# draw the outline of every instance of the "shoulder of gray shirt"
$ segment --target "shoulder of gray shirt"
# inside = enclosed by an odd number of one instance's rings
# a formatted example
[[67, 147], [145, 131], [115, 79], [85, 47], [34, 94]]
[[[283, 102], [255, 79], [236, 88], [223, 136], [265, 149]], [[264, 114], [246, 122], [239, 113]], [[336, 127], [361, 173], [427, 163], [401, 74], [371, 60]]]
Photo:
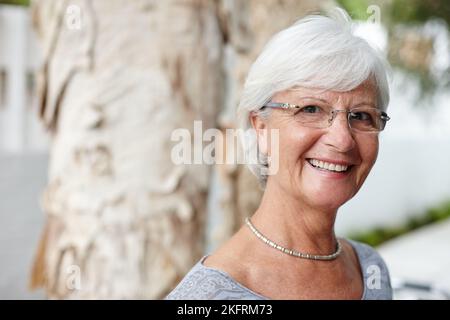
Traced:
[[[268, 299], [254, 292], [237, 282], [225, 272], [217, 269], [205, 267], [202, 263], [206, 256], [201, 259], [194, 266], [174, 289], [166, 298], [169, 300], [227, 300], [231, 299], [238, 300], [262, 300]], [[359, 259], [364, 280], [364, 290], [363, 299], [370, 300], [388, 300], [392, 299], [392, 290], [388, 268], [378, 252], [368, 245], [352, 240], [346, 240], [351, 243], [356, 252]]]

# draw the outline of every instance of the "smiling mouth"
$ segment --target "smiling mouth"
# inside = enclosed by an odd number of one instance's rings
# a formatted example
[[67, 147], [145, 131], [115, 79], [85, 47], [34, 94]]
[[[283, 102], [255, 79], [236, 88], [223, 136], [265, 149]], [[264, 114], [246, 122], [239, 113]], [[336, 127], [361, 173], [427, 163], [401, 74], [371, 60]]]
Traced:
[[310, 164], [314, 167], [318, 169], [330, 172], [339, 173], [345, 173], [350, 171], [353, 166], [354, 165], [343, 165], [331, 163], [315, 159], [310, 158], [305, 160], [309, 161], [307, 162]]

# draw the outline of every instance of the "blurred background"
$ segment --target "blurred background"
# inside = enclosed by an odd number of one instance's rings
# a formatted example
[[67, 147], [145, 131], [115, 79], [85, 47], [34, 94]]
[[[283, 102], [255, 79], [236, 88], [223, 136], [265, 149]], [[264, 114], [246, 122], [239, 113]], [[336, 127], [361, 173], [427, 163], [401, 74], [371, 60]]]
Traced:
[[[25, 0], [0, 2], [0, 299], [140, 298], [155, 299], [164, 297], [203, 254], [210, 252], [237, 230], [245, 217], [253, 213], [262, 195], [256, 181], [243, 165], [176, 165], [171, 161], [172, 133], [176, 128], [186, 128], [194, 135], [193, 120], [202, 120], [203, 129], [216, 128], [222, 131], [235, 127], [235, 110], [246, 73], [268, 39], [274, 34], [308, 13], [325, 12], [336, 6], [344, 7], [357, 23], [356, 32], [384, 53], [391, 63], [391, 101], [388, 112], [392, 119], [382, 134], [378, 161], [359, 194], [340, 210], [336, 224], [337, 234], [375, 245], [390, 267], [396, 299], [449, 299], [450, 287], [450, 126], [450, 2], [443, 0], [339, 0], [262, 0], [176, 0], [164, 1], [140, 0]], [[216, 146], [216, 156], [232, 152], [227, 142]]]

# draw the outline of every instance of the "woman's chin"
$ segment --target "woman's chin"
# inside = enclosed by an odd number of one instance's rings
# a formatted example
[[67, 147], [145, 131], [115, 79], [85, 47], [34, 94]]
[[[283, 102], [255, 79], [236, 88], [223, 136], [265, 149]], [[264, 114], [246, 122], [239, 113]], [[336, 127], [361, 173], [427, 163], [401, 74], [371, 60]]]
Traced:
[[347, 190], [341, 189], [328, 185], [323, 185], [321, 184], [310, 189], [313, 186], [305, 187], [301, 188], [300, 192], [304, 195], [306, 201], [312, 206], [316, 208], [320, 208], [330, 210], [336, 210], [347, 202], [352, 198], [354, 194], [354, 190]]
[[309, 198], [312, 202], [329, 207], [339, 207], [343, 205], [355, 195], [355, 183], [353, 183], [352, 179], [329, 179], [326, 177], [307, 174], [300, 179], [298, 190]]
[[323, 199], [311, 198], [307, 200], [309, 204], [312, 208], [318, 209], [324, 211], [335, 211], [337, 210], [349, 200], [347, 199]]

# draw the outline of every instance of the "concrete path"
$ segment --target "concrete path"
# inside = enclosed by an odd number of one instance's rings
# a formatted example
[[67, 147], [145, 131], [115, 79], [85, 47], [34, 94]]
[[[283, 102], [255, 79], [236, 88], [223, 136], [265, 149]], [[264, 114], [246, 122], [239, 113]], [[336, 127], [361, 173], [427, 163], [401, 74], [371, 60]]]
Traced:
[[378, 251], [385, 260], [390, 270], [391, 277], [393, 280], [393, 286], [399, 285], [405, 281], [419, 285], [432, 286], [432, 291], [422, 288], [425, 290], [414, 289], [396, 290], [396, 299], [430, 298], [431, 299], [445, 298], [441, 291], [445, 291], [450, 295], [450, 218], [442, 222], [433, 224], [393, 240], [377, 248]]

